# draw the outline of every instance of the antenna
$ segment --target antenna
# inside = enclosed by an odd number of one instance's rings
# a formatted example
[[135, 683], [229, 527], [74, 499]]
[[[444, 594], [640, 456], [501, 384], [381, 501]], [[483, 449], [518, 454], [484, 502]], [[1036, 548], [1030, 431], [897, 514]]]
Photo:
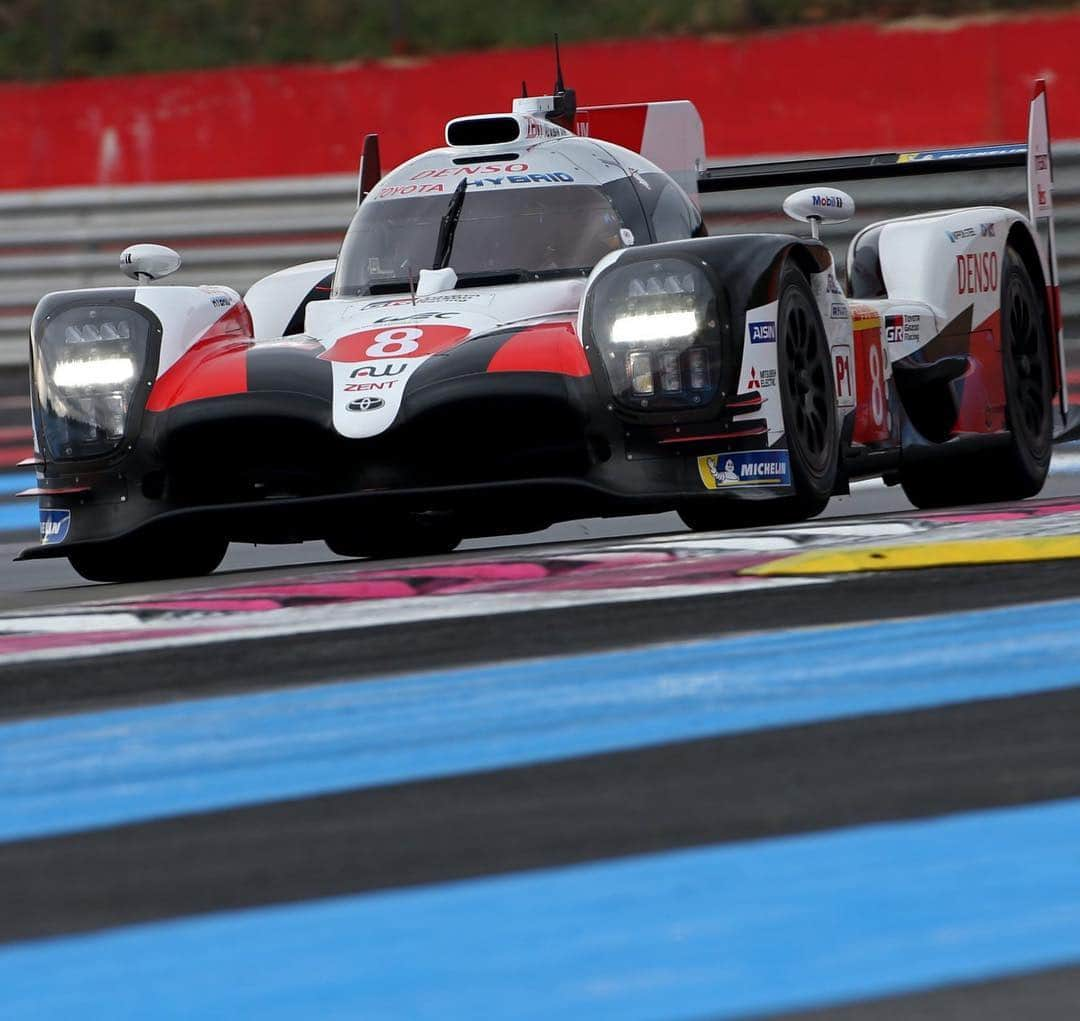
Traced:
[[574, 121], [577, 107], [575, 90], [565, 88], [561, 63], [558, 33], [554, 37], [556, 68], [556, 79], [554, 87], [553, 108], [547, 115], [548, 120], [570, 131], [574, 131]]
[[521, 87], [522, 85], [521, 98], [528, 98], [528, 94], [527, 90], [526, 81], [522, 79]]

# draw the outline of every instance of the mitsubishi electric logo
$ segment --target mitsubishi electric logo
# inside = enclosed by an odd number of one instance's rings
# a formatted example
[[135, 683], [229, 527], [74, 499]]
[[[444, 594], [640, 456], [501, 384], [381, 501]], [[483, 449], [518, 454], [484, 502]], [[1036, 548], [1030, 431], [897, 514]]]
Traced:
[[371, 411], [380, 409], [385, 406], [385, 401], [379, 397], [366, 397], [368, 396], [353, 401], [348, 404], [348, 410], [353, 411]]

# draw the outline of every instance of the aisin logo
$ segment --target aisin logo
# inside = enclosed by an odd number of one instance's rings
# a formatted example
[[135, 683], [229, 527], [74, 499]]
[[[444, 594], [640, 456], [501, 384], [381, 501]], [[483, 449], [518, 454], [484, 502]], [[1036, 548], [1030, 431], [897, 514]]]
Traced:
[[381, 409], [385, 405], [385, 401], [381, 398], [377, 397], [364, 397], [348, 403], [348, 410], [353, 411], [369, 411]]

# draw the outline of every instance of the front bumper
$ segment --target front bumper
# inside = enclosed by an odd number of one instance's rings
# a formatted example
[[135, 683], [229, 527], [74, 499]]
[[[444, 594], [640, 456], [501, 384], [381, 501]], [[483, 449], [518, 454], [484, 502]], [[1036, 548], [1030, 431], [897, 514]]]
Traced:
[[42, 510], [70, 512], [70, 523], [62, 542], [46, 542], [23, 552], [18, 559], [58, 557], [114, 540], [206, 532], [243, 542], [280, 543], [320, 539], [409, 515], [450, 516], [465, 537], [535, 530], [561, 520], [667, 510], [693, 498], [763, 499], [791, 492], [783, 487], [760, 486], [726, 494], [706, 492], [698, 465], [699, 455], [762, 448], [762, 435], [744, 424], [729, 438], [693, 439], [676, 429], [671, 445], [657, 440], [657, 427], [627, 426], [601, 404], [591, 380], [546, 373], [505, 373], [463, 377], [420, 390], [406, 401], [392, 430], [371, 440], [349, 440], [333, 431], [329, 403], [307, 394], [260, 392], [201, 400], [146, 418], [139, 442], [116, 464], [60, 474], [49, 464], [44, 488], [86, 488], [81, 492], [42, 496]]

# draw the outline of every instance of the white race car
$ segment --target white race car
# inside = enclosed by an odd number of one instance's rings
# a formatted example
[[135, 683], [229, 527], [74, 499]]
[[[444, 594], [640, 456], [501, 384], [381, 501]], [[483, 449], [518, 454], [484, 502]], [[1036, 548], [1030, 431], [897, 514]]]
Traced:
[[[118, 580], [210, 572], [231, 541], [284, 542], [323, 538], [338, 554], [368, 556], [452, 549], [464, 536], [529, 530], [576, 517], [675, 509], [693, 529], [792, 520], [816, 514], [855, 477], [886, 475], [919, 506], [1026, 497], [1044, 484], [1053, 436], [1069, 424], [1053, 243], [1050, 154], [1044, 87], [1036, 88], [1027, 145], [706, 169], [701, 121], [688, 101], [579, 109], [560, 77], [553, 95], [515, 100], [512, 112], [452, 119], [445, 144], [380, 176], [376, 139], [365, 143], [360, 202], [337, 260], [292, 267], [256, 283], [243, 299], [230, 288], [158, 285], [181, 261], [169, 248], [136, 244], [122, 258], [135, 286], [51, 293], [37, 305], [31, 336], [33, 405], [42, 541], [21, 558], [64, 557], [90, 579]], [[1002, 207], [956, 209], [875, 223], [851, 244], [845, 287], [818, 227], [853, 215], [852, 197], [825, 184], [868, 177], [1027, 165], [1030, 215]], [[805, 233], [707, 237], [697, 198], [702, 191], [780, 184], [805, 185], [784, 203]]]

